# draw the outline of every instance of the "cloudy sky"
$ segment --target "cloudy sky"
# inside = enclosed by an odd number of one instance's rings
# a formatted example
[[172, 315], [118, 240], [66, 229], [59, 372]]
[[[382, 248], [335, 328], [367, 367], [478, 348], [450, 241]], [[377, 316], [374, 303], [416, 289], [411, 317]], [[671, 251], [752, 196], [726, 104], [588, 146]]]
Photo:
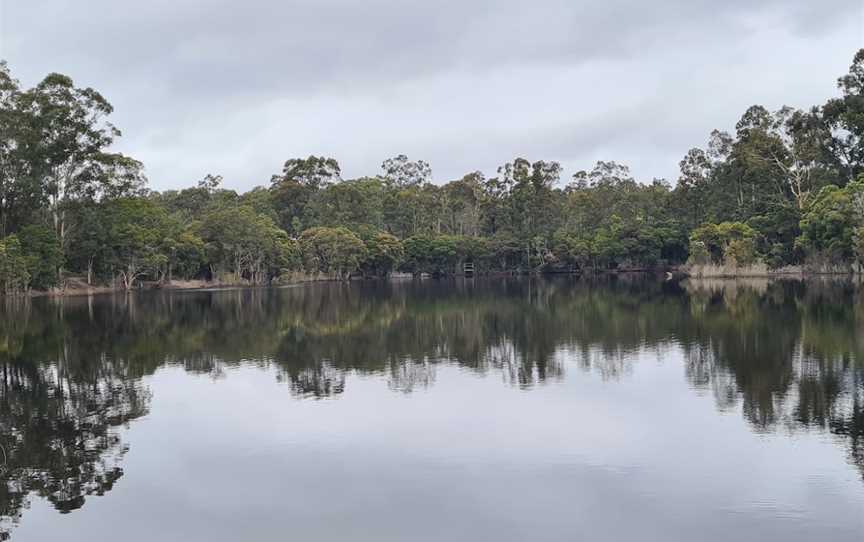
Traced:
[[690, 147], [703, 145], [712, 128], [731, 129], [744, 109], [755, 102], [774, 110], [784, 104], [805, 108], [836, 94], [835, 79], [846, 72], [856, 49], [864, 46], [864, 0], [673, 0], [652, 2], [615, 0], [445, 0], [417, 2], [405, 0], [167, 1], [0, 1], [0, 55], [25, 86], [33, 85], [48, 72], [58, 71], [100, 91], [116, 106], [112, 121], [125, 133], [117, 148], [144, 162], [153, 189], [189, 186], [208, 173], [223, 174], [227, 187], [243, 189], [266, 183], [287, 158], [319, 153], [339, 159], [345, 178], [378, 173], [384, 158], [402, 153], [431, 162], [436, 183], [479, 169], [489, 174], [514, 156], [561, 161], [568, 175], [601, 159], [629, 164], [639, 179], [676, 178], [678, 161]]

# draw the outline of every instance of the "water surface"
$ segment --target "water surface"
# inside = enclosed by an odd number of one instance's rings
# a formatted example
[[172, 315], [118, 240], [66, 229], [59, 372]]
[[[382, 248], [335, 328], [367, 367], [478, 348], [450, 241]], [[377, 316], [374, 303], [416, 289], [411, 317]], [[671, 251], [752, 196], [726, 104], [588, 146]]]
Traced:
[[864, 529], [864, 294], [845, 282], [724, 282], [671, 284], [643, 277], [615, 280], [499, 280], [318, 284], [283, 289], [156, 293], [58, 300], [6, 301], [0, 312], [0, 441], [6, 454], [0, 498], [0, 530], [13, 540], [210, 540], [618, 540], [861, 541]]

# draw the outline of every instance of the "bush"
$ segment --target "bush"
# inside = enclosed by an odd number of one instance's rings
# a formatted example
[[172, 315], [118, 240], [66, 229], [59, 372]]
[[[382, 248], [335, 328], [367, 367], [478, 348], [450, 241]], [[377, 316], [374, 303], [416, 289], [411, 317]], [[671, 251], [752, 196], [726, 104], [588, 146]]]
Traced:
[[693, 264], [709, 264], [741, 266], [751, 265], [756, 262], [755, 240], [756, 234], [754, 230], [746, 224], [739, 222], [725, 222], [717, 224], [705, 224], [693, 231], [690, 237], [690, 257], [688, 261]]

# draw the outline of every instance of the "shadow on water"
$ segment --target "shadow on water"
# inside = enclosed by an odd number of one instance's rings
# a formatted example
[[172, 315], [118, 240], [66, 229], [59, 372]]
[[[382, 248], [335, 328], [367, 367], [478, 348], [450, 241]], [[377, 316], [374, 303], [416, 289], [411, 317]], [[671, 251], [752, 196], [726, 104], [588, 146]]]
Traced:
[[164, 365], [178, 365], [190, 372], [223, 377], [230, 366], [246, 364], [274, 367], [296, 397], [326, 398], [345, 393], [347, 373], [378, 375], [395, 391], [406, 393], [433, 385], [439, 363], [457, 364], [469, 372], [500, 375], [506, 383], [526, 389], [565, 377], [566, 366], [596, 372], [611, 381], [627, 378], [640, 351], [684, 353], [686, 378], [697, 391], [712, 394], [719, 411], [739, 409], [754, 431], [820, 431], [832, 434], [864, 476], [864, 296], [853, 283], [826, 281], [716, 281], [672, 283], [638, 276], [589, 281], [576, 279], [312, 284], [298, 288], [204, 292], [173, 292], [93, 298], [6, 300], [0, 310], [0, 442], [5, 452], [0, 502], [4, 539], [33, 494], [46, 499], [61, 513], [83, 507], [87, 496], [107, 493], [122, 475], [122, 457], [127, 448], [119, 428], [146, 414], [152, 396], [141, 380]]

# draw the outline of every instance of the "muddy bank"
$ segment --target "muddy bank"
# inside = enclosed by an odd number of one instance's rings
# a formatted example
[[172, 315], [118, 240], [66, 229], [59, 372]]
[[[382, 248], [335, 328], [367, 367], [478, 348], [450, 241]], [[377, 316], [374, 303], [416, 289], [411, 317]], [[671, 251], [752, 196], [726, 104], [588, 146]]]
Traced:
[[276, 287], [286, 285], [326, 280], [333, 280], [324, 276], [315, 276], [302, 273], [295, 273], [276, 282], [268, 284], [253, 284], [247, 281], [225, 280], [173, 280], [169, 283], [149, 282], [145, 281], [141, 282], [133, 289], [127, 290], [120, 284], [88, 284], [84, 278], [70, 277], [64, 281], [64, 286], [47, 290], [31, 290], [21, 293], [20, 296], [29, 297], [70, 297], [125, 293], [142, 291], [174, 290], [179, 291], [194, 290], [263, 287]]

